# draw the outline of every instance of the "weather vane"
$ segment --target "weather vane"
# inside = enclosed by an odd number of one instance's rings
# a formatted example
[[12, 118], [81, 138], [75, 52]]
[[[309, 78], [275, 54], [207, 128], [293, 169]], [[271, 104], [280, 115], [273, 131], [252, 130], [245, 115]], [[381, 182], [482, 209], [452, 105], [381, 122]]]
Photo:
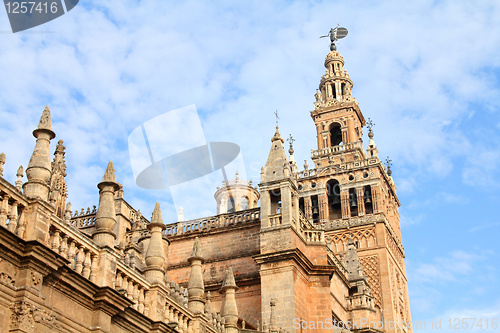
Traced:
[[279, 118], [277, 109], [274, 113], [276, 117], [276, 126], [278, 126], [278, 122]]
[[348, 30], [347, 29], [343, 27], [339, 27], [338, 23], [335, 28], [331, 28], [330, 32], [326, 35], [320, 37], [320, 38], [329, 37], [330, 37], [331, 42], [330, 49], [332, 51], [336, 51], [336, 47], [335, 42], [339, 39], [341, 39], [347, 36], [348, 32]]

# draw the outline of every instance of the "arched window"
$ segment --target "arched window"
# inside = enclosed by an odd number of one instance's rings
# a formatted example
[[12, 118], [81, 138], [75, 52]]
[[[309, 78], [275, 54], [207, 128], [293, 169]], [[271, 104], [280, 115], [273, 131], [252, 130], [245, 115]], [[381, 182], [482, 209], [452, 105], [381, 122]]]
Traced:
[[247, 197], [241, 197], [240, 206], [241, 204], [241, 210], [247, 210], [249, 207], [249, 202]]
[[319, 223], [319, 204], [318, 195], [311, 196], [312, 213], [313, 223]]
[[369, 185], [365, 186], [364, 187], [364, 195], [365, 213], [368, 214], [372, 214], [373, 212], [373, 199], [372, 197], [371, 186]]
[[340, 145], [342, 142], [342, 133], [340, 124], [336, 123], [334, 123], [330, 125], [330, 131], [329, 129], [330, 137], [330, 144], [332, 147], [335, 146]]
[[228, 213], [232, 213], [235, 212], [235, 201], [233, 197], [230, 197], [228, 201], [227, 210]]
[[350, 189], [349, 190], [349, 202], [351, 213], [351, 217], [358, 216], [358, 205], [357, 198], [356, 189], [352, 188]]
[[341, 208], [340, 187], [339, 182], [333, 179], [328, 181], [326, 185], [327, 191], [328, 200], [329, 214], [329, 218], [330, 220], [342, 218]]
[[275, 189], [270, 191], [269, 190], [271, 202], [271, 213], [272, 215], [281, 213], [281, 193], [279, 189]]

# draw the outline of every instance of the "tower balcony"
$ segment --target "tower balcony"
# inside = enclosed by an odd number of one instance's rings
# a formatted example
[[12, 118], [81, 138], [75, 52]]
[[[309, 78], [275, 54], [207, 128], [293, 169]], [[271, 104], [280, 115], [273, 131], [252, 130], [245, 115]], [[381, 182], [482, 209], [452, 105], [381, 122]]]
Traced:
[[362, 142], [360, 141], [356, 141], [358, 142], [344, 144], [342, 145], [338, 145], [321, 149], [315, 150], [311, 150], [311, 155], [312, 159], [313, 159], [333, 154], [337, 154], [357, 149], [362, 149]]

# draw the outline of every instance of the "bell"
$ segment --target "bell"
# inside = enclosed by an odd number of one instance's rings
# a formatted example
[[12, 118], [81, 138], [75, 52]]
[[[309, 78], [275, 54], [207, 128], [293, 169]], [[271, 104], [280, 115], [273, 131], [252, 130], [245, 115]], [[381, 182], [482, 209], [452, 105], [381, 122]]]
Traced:
[[353, 208], [357, 207], [357, 205], [356, 200], [351, 199], [351, 206], [350, 204], [351, 208]]
[[315, 206], [314, 208], [313, 206], [312, 213], [315, 214], [319, 214], [319, 211], [317, 206]]
[[352, 195], [350, 198], [350, 207], [353, 208], [357, 207], [357, 199], [355, 195]]
[[365, 200], [364, 198], [365, 203], [372, 203], [372, 200], [371, 191], [367, 190], [366, 192], [365, 190]]
[[336, 195], [338, 196], [334, 196], [333, 198], [332, 205], [337, 205], [341, 203], [340, 196]]

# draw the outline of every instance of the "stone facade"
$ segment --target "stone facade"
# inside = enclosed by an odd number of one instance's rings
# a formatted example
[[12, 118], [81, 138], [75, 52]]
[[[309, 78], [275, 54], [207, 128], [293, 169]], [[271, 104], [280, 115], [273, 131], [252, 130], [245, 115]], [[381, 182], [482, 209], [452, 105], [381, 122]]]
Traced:
[[125, 201], [123, 187], [116, 179], [114, 165], [110, 162], [98, 187], [100, 199], [96, 207], [74, 211], [67, 199], [65, 149], [61, 140], [56, 147], [53, 162], [50, 157], [50, 141], [55, 138], [49, 107], [43, 111], [39, 126], [34, 132], [36, 145], [26, 171], [27, 181], [23, 182], [24, 170], [20, 166], [14, 185], [3, 179], [3, 166], [9, 159], [0, 153], [0, 331], [5, 332], [279, 332], [411, 332], [400, 323], [411, 320], [398, 211], [399, 203], [390, 170], [380, 161], [370, 125], [368, 149], [363, 149], [362, 130], [366, 122], [352, 93], [352, 82], [343, 67], [344, 62], [338, 51], [330, 51], [325, 60], [326, 73], [322, 76], [311, 116], [316, 126], [318, 146], [312, 153], [313, 167], [299, 171], [291, 147], [287, 156], [278, 126], [271, 140], [271, 147], [258, 187], [236, 177], [219, 188], [215, 194], [218, 215], [183, 222], [182, 213], [176, 223], [164, 224], [158, 203], [149, 220]]

